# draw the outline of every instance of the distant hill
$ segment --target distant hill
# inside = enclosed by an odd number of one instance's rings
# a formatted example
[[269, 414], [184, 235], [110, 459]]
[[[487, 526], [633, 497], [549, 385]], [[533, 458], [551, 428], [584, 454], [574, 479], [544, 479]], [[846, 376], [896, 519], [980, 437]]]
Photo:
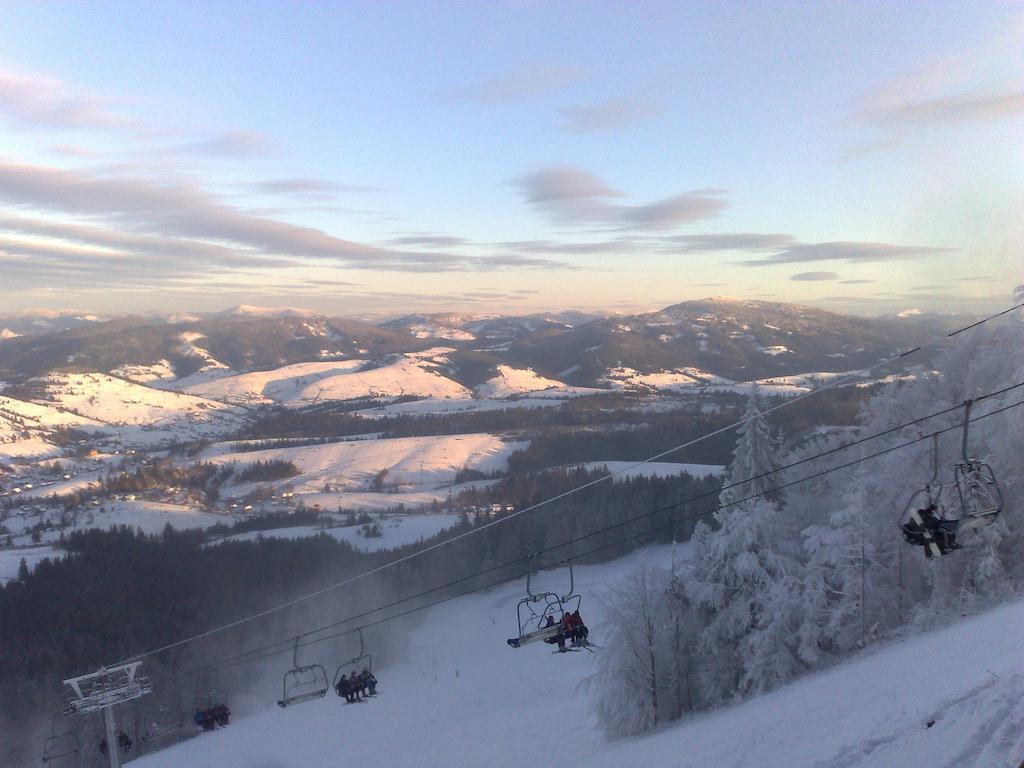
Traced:
[[279, 316], [243, 314], [207, 317], [179, 322], [143, 317], [126, 317], [58, 332], [0, 340], [0, 378], [35, 376], [54, 369], [69, 368], [113, 373], [131, 378], [132, 368], [156, 366], [156, 371], [140, 373], [137, 380], [150, 381], [165, 378], [181, 378], [209, 370], [242, 371], [276, 367], [291, 363], [390, 353], [422, 348], [430, 345], [396, 332], [352, 320], [289, 315]]
[[655, 312], [599, 319], [571, 329], [541, 332], [520, 338], [509, 349], [506, 356], [512, 365], [533, 367], [540, 374], [558, 377], [572, 384], [589, 385], [600, 383], [611, 369], [628, 368], [644, 374], [688, 368], [739, 381], [814, 371], [841, 371], [861, 368], [934, 336], [937, 331], [926, 324], [893, 319], [872, 319], [848, 316], [794, 304], [714, 298], [676, 304]]
[[392, 364], [387, 355], [418, 352], [439, 345], [452, 348], [445, 375], [471, 389], [499, 377], [500, 366], [533, 371], [537, 376], [577, 386], [616, 386], [664, 380], [743, 381], [816, 372], [835, 372], [859, 369], [939, 335], [965, 319], [913, 312], [875, 319], [842, 315], [800, 305], [718, 298], [678, 303], [655, 312], [597, 317], [576, 314], [517, 316], [457, 313], [414, 314], [377, 325], [346, 319], [331, 318], [292, 308], [238, 307], [215, 315], [162, 318], [134, 316], [103, 321], [98, 318], [75, 327], [0, 340], [0, 379], [15, 381], [56, 369], [99, 371], [161, 388], [187, 388], [227, 376], [289, 365], [360, 359], [377, 366]]

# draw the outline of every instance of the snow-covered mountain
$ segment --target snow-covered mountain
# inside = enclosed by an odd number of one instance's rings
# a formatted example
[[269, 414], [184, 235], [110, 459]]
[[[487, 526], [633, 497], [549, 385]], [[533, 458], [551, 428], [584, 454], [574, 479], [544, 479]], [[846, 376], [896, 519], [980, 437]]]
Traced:
[[[535, 376], [573, 386], [609, 387], [623, 381], [646, 387], [653, 381], [673, 381], [674, 387], [696, 370], [704, 381], [747, 382], [771, 377], [809, 375], [859, 369], [944, 332], [947, 323], [921, 317], [868, 319], [839, 315], [796, 305], [725, 299], [710, 299], [681, 303], [647, 314], [603, 317], [578, 325], [542, 316], [523, 317], [471, 314], [412, 315], [377, 326], [315, 315], [304, 310], [241, 307], [216, 316], [173, 322], [158, 318], [124, 318], [54, 333], [7, 339], [0, 344], [0, 378], [16, 379], [70, 366], [107, 373], [163, 388], [185, 389], [225, 377], [304, 363], [369, 360], [396, 354], [415, 354], [441, 343], [450, 348], [447, 376], [466, 390], [485, 389], [507, 369], [531, 370]], [[373, 382], [375, 388], [404, 390], [402, 380], [392, 378], [385, 384]]]
[[64, 310], [58, 311], [42, 309], [32, 309], [14, 313], [0, 314], [0, 341], [25, 336], [59, 332], [103, 322], [106, 318], [92, 313], [73, 310]]

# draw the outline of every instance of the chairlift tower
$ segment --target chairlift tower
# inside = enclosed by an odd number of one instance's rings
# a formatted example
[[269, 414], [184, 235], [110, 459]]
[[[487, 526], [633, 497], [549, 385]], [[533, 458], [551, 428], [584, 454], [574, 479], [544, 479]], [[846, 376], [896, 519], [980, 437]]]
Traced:
[[113, 706], [145, 696], [153, 690], [147, 678], [140, 676], [138, 670], [142, 662], [136, 662], [101, 669], [96, 672], [68, 679], [63, 682], [71, 688], [73, 695], [64, 711], [65, 715], [82, 715], [102, 711], [104, 720], [109, 768], [120, 768], [120, 748]]

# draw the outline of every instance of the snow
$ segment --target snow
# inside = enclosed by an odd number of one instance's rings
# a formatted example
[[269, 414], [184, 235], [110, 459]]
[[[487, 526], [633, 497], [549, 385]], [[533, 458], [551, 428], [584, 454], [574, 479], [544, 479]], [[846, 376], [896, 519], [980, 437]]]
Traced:
[[0, 461], [35, 461], [61, 455], [64, 450], [47, 439], [52, 429], [63, 427], [70, 427], [87, 431], [103, 430], [104, 424], [67, 412], [49, 404], [41, 404], [0, 396]]
[[[215, 765], [219, 768], [332, 768], [340, 763], [407, 768], [441, 764], [453, 768], [512, 768], [550, 762], [552, 755], [564, 754], [588, 768], [750, 768], [755, 765], [794, 768], [985, 768], [1017, 765], [1024, 756], [1024, 676], [1019, 652], [1024, 620], [1024, 600], [935, 631], [890, 644], [746, 702], [669, 725], [648, 736], [609, 742], [596, 730], [582, 685], [594, 669], [590, 653], [552, 654], [545, 645], [512, 650], [503, 642], [515, 629], [514, 612], [524, 585], [511, 583], [430, 609], [410, 638], [408, 660], [376, 669], [382, 695], [365, 705], [345, 706], [333, 695], [283, 710], [273, 703], [278, 692], [272, 680], [259, 700], [234, 700], [232, 725], [135, 761], [138, 768], [177, 768], [184, 765]], [[620, 578], [640, 560], [665, 564], [669, 549], [659, 546], [601, 566], [577, 566], [575, 576], [593, 641], [601, 645], [603, 609], [595, 597], [603, 585]], [[568, 581], [565, 571], [541, 573], [543, 581], [559, 587]], [[309, 653], [331, 670], [340, 660], [325, 657], [322, 650]], [[282, 674], [289, 664], [282, 655], [279, 663]]]
[[597, 470], [605, 468], [615, 475], [615, 480], [623, 480], [638, 477], [670, 477], [685, 473], [697, 478], [709, 477], [722, 474], [725, 468], [721, 465], [665, 462], [647, 462], [640, 464], [628, 461], [593, 461], [577, 465], [589, 470]]
[[537, 374], [531, 369], [519, 369], [506, 365], [497, 365], [498, 375], [478, 387], [477, 392], [481, 397], [494, 398], [501, 398], [516, 394], [565, 387], [563, 382], [543, 377]]
[[85, 513], [79, 513], [79, 520], [72, 529], [103, 528], [118, 525], [126, 525], [143, 530], [146, 534], [160, 534], [167, 524], [179, 530], [198, 528], [205, 528], [218, 524], [233, 524], [233, 520], [227, 517], [202, 511], [195, 506], [139, 499], [132, 501], [104, 501], [102, 507], [107, 511], [100, 513], [98, 508]]
[[186, 391], [196, 395], [232, 402], [255, 403], [276, 403], [292, 407], [308, 406], [323, 401], [402, 396], [407, 395], [442, 398], [469, 398], [472, 394], [470, 390], [437, 371], [437, 366], [447, 361], [448, 348], [434, 348], [421, 352], [398, 355], [385, 364], [375, 367], [367, 360], [298, 363], [269, 371], [249, 373], [225, 377], [187, 387]]
[[16, 578], [20, 567], [20, 563], [23, 558], [30, 571], [41, 561], [45, 559], [59, 559], [65, 556], [64, 552], [56, 550], [48, 544], [34, 547], [0, 547], [0, 585], [7, 580]]
[[164, 358], [155, 363], [147, 365], [141, 364], [124, 364], [110, 371], [111, 375], [139, 383], [146, 384], [158, 381], [166, 381], [176, 379], [176, 374], [170, 362]]
[[531, 408], [557, 406], [562, 403], [558, 400], [539, 397], [537, 392], [533, 397], [508, 400], [463, 400], [428, 398], [421, 400], [396, 403], [374, 408], [356, 411], [356, 414], [365, 418], [382, 418], [401, 415], [412, 415], [419, 416], [433, 414], [444, 414], [470, 412], [493, 411], [514, 408]]
[[48, 394], [59, 408], [72, 411], [93, 422], [100, 422], [113, 429], [126, 444], [152, 444], [165, 441], [217, 436], [240, 429], [246, 421], [246, 414], [236, 407], [190, 395], [155, 389], [100, 373], [51, 373], [45, 378]]
[[368, 538], [358, 533], [362, 526], [326, 528], [318, 526], [299, 526], [248, 532], [227, 537], [220, 541], [252, 541], [262, 538], [296, 539], [324, 534], [340, 541], [347, 541], [359, 550], [370, 552], [392, 549], [421, 541], [455, 525], [460, 517], [456, 515], [392, 515], [383, 520], [374, 519], [373, 523], [379, 525], [382, 536]]
[[[504, 470], [510, 454], [527, 446], [527, 442], [504, 442], [495, 435], [483, 433], [350, 441], [308, 446], [278, 448], [252, 452], [209, 455], [209, 460], [221, 463], [237, 462], [241, 466], [257, 461], [278, 460], [293, 461], [300, 471], [300, 475], [284, 481], [296, 494], [319, 494], [326, 483], [345, 493], [370, 491], [370, 484], [378, 473], [385, 469], [384, 487], [400, 493], [373, 493], [389, 506], [410, 502], [402, 491], [432, 490], [453, 484], [458, 469], [467, 467], [487, 473]], [[330, 494], [330, 503], [348, 507], [359, 505], [347, 503], [343, 495]], [[241, 495], [253, 484], [244, 484], [230, 492], [226, 486], [222, 493]]]
[[792, 351], [787, 347], [783, 345], [775, 345], [771, 346], [758, 348], [763, 353], [772, 356], [777, 356], [783, 354], [792, 353]]
[[417, 338], [435, 338], [449, 340], [457, 340], [468, 341], [475, 340], [476, 336], [468, 331], [456, 328], [426, 323], [417, 323], [409, 326], [409, 331]]
[[316, 316], [312, 310], [290, 307], [264, 307], [242, 304], [219, 313], [218, 316], [242, 316], [272, 318], [295, 317], [307, 318]]

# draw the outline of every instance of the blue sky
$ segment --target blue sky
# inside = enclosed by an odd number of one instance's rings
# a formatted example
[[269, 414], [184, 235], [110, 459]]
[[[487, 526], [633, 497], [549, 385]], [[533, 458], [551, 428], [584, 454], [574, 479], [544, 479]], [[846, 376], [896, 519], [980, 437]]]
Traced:
[[574, 308], [634, 311], [710, 295], [802, 302], [865, 315], [904, 309], [975, 310], [1004, 306], [1022, 277], [1024, 234], [1024, 5], [1013, 3], [400, 3], [0, 3], [0, 300], [4, 309], [77, 307], [96, 311], [211, 310], [235, 304], [294, 305], [358, 317], [447, 310], [522, 312]]

